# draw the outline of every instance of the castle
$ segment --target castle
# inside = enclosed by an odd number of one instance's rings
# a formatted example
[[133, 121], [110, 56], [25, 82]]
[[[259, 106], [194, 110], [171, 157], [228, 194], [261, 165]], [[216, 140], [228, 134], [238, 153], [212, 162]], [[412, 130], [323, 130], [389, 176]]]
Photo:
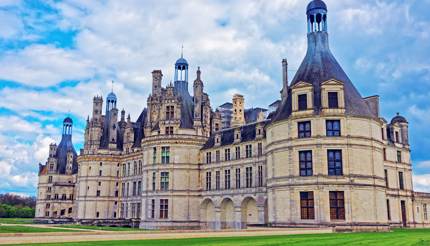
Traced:
[[244, 96], [235, 95], [232, 101], [214, 110], [205, 91], [200, 67], [193, 83], [193, 96], [188, 91], [188, 62], [182, 57], [175, 62], [174, 84], [162, 85], [162, 73], [159, 69], [152, 72], [152, 91], [147, 100], [147, 106], [134, 122], [123, 110], [118, 112], [116, 95], [111, 91], [104, 102], [102, 97], [94, 96], [92, 116], [86, 122], [84, 148], [77, 155], [72, 143], [72, 119], [66, 118], [63, 125], [62, 139], [59, 145], [51, 144], [47, 164], [40, 165], [36, 212], [37, 220], [70, 221], [87, 224], [140, 226], [149, 229], [183, 228], [240, 229], [252, 225], [310, 227], [330, 226], [340, 230], [387, 230], [391, 227], [430, 227], [429, 212], [430, 194], [414, 192], [407, 120], [398, 114], [389, 123], [380, 114], [378, 96], [362, 97], [330, 51], [328, 42], [327, 5], [321, 0], [312, 0], [307, 7], [308, 47], [306, 55], [294, 78], [289, 82], [287, 74], [288, 64], [286, 60], [282, 61], [283, 82], [280, 99], [276, 104], [276, 110], [267, 115], [264, 109], [244, 110]]

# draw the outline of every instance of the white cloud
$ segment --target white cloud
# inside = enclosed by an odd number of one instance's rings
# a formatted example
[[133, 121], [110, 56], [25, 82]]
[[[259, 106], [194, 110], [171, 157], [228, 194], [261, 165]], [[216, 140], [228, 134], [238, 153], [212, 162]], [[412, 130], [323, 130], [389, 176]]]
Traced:
[[23, 30], [23, 26], [22, 22], [15, 14], [9, 13], [5, 11], [0, 11], [0, 39], [9, 39], [17, 37], [22, 31]]
[[424, 174], [418, 175], [420, 174], [414, 174], [413, 176], [414, 190], [420, 192], [430, 192], [430, 174]]
[[427, 161], [422, 161], [417, 163], [416, 166], [419, 168], [430, 168], [430, 160], [425, 160]]

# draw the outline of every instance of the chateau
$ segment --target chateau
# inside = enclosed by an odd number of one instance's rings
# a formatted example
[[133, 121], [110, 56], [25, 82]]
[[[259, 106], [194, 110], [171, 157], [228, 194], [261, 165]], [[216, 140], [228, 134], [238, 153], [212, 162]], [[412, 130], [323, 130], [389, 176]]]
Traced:
[[234, 95], [232, 102], [213, 109], [205, 89], [200, 67], [192, 85], [192, 96], [189, 92], [188, 62], [182, 57], [175, 62], [174, 83], [163, 87], [161, 70], [152, 71], [152, 91], [147, 100], [147, 105], [135, 121], [117, 108], [117, 96], [112, 92], [105, 99], [97, 96], [93, 98], [92, 113], [86, 123], [84, 148], [77, 154], [72, 143], [72, 119], [66, 118], [63, 125], [62, 139], [59, 145], [51, 144], [47, 164], [40, 165], [36, 216], [38, 220], [59, 221], [72, 221], [85, 224], [126, 225], [152, 229], [180, 228], [239, 229], [252, 225], [307, 227], [329, 226], [341, 230], [387, 230], [391, 227], [430, 227], [429, 212], [430, 194], [413, 192], [412, 173], [407, 120], [398, 114], [389, 121], [380, 116], [379, 96], [362, 97], [329, 50], [327, 7], [322, 0], [314, 0], [307, 6], [308, 48], [305, 58], [293, 79], [289, 82], [287, 74], [288, 64], [286, 60], [282, 61], [283, 83], [280, 98], [272, 112], [260, 108], [245, 110], [243, 95]]

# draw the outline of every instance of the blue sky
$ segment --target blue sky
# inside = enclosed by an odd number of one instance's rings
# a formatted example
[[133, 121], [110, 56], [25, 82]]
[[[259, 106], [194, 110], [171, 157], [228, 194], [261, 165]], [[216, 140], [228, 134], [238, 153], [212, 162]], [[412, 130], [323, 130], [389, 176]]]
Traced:
[[[231, 100], [232, 94], [239, 92], [245, 95], [247, 106], [265, 107], [278, 98], [281, 85], [281, 60], [288, 57], [291, 79], [306, 53], [306, 25], [305, 8], [308, 1], [298, 0], [173, 1], [131, 0], [68, 0], [64, 1], [0, 0], [0, 181], [0, 193], [7, 192], [35, 194], [37, 179], [38, 163], [46, 161], [49, 143], [60, 141], [62, 119], [69, 114], [75, 121], [73, 140], [77, 149], [82, 146], [85, 118], [90, 113], [92, 96], [105, 95], [111, 90], [110, 80], [115, 80], [114, 89], [119, 99], [119, 107], [125, 109], [134, 120], [145, 106], [150, 89], [152, 69], [163, 69], [163, 83], [168, 84], [172, 78], [173, 64], [180, 54], [180, 46], [184, 44], [184, 55], [190, 64], [190, 76], [193, 81], [197, 65], [201, 67], [206, 91], [210, 94], [212, 106]], [[430, 132], [427, 128], [430, 116], [430, 16], [426, 10], [430, 9], [430, 0], [325, 0], [329, 8], [329, 28], [331, 49], [342, 66], [363, 96], [380, 95], [382, 116], [390, 120], [398, 111], [409, 120], [416, 190], [430, 191]]]

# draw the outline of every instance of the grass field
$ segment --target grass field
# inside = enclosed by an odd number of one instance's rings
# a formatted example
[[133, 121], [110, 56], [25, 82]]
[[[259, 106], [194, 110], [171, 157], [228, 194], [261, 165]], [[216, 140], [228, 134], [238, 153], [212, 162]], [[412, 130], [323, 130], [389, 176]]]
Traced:
[[0, 218], [0, 224], [31, 224], [33, 223], [33, 219], [29, 218]]
[[100, 246], [112, 246], [116, 245], [121, 246], [145, 245], [152, 246], [167, 246], [171, 245], [178, 246], [234, 246], [238, 245], [242, 246], [249, 245], [258, 246], [305, 245], [315, 246], [346, 245], [376, 245], [399, 246], [409, 245], [413, 246], [430, 245], [430, 229], [416, 229], [414, 230], [397, 230], [387, 233], [343, 233], [331, 234], [309, 235], [272, 236], [262, 237], [242, 237], [220, 238], [207, 238], [185, 239], [157, 240], [125, 241], [88, 242], [76, 243], [42, 244], [45, 245], [72, 246], [102, 245]]
[[18, 226], [12, 225], [1, 225], [0, 228], [0, 234], [9, 233], [30, 233], [49, 232], [74, 232], [71, 230], [67, 230], [59, 228], [58, 229], [52, 228], [44, 228], [32, 227], [24, 226], [16, 225]]
[[108, 231], [144, 231], [142, 230], [137, 228], [121, 227], [113, 227], [103, 226], [77, 225], [61, 225], [55, 227], [62, 228], [83, 229], [95, 230]]

